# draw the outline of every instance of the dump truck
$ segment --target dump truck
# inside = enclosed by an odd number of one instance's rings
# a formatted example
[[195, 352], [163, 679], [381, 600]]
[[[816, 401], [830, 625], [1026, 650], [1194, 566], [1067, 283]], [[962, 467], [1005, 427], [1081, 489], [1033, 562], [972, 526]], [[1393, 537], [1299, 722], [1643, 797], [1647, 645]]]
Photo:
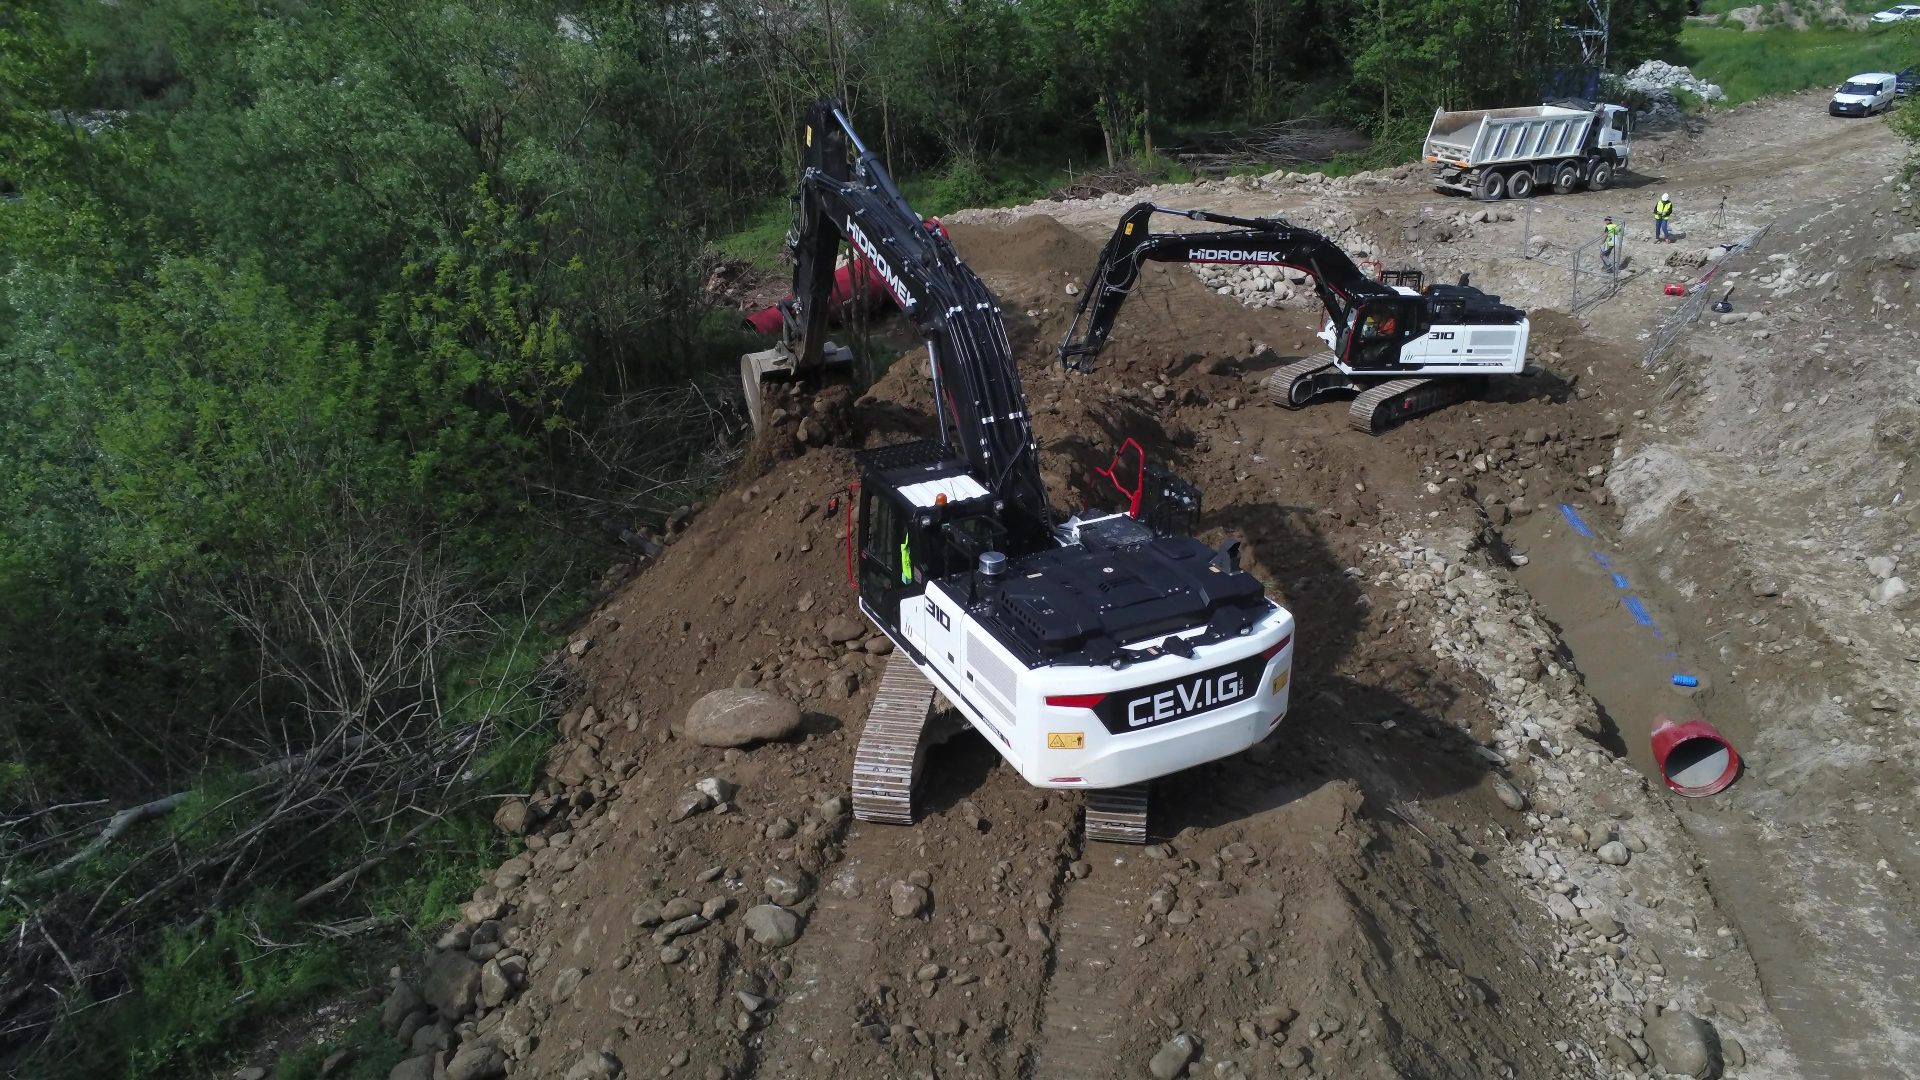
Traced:
[[1460, 111], [1437, 110], [1424, 146], [1424, 159], [1432, 165], [1435, 186], [1486, 201], [1529, 197], [1542, 189], [1565, 195], [1581, 187], [1601, 191], [1627, 169], [1633, 124], [1631, 109], [1615, 104], [1563, 101], [1538, 106]]

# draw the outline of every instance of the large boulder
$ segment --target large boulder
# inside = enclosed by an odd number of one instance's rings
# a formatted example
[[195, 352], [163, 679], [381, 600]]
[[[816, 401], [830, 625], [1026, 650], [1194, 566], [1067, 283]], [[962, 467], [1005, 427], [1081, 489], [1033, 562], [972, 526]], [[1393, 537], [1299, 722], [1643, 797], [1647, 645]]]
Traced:
[[680, 725], [680, 734], [697, 744], [716, 747], [736, 747], [783, 737], [800, 727], [801, 715], [797, 705], [783, 698], [757, 689], [724, 688], [707, 694], [693, 705]]
[[480, 992], [481, 965], [461, 952], [444, 952], [436, 955], [428, 964], [423, 981], [423, 996], [445, 1018], [458, 1021], [474, 1010]]
[[383, 1004], [381, 1025], [389, 1032], [397, 1031], [406, 1018], [425, 1004], [419, 992], [412, 984], [403, 980], [397, 981], [392, 992]]
[[435, 1055], [425, 1055], [406, 1059], [394, 1066], [388, 1075], [388, 1080], [433, 1080], [435, 1069]]
[[1710, 1080], [1720, 1075], [1722, 1064], [1718, 1041], [1713, 1028], [1705, 1021], [1685, 1011], [1671, 1010], [1663, 1013], [1646, 1026], [1644, 1037], [1658, 1066], [1667, 1073], [1690, 1077], [1700, 1080]]

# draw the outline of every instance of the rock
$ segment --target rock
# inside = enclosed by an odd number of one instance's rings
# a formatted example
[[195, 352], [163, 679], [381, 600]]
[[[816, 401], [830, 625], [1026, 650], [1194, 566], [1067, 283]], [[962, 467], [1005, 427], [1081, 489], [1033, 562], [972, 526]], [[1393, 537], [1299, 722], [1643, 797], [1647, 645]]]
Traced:
[[587, 973], [585, 969], [577, 967], [570, 967], [562, 970], [556, 975], [551, 995], [552, 1000], [557, 1003], [569, 1000], [577, 990]]
[[435, 1070], [435, 1055], [430, 1054], [403, 1060], [388, 1073], [388, 1080], [434, 1080]]
[[268, 1072], [265, 1068], [257, 1066], [250, 1066], [238, 1070], [234, 1075], [234, 1080], [266, 1080]]
[[389, 1032], [396, 1032], [407, 1017], [424, 1006], [425, 1002], [420, 993], [410, 982], [398, 981], [385, 1001], [382, 1010], [381, 1019], [382, 1027]]
[[877, 636], [867, 640], [864, 645], [865, 651], [871, 655], [880, 656], [890, 655], [894, 647], [891, 639], [884, 636]]
[[691, 790], [682, 795], [668, 812], [666, 820], [670, 823], [678, 823], [713, 808], [718, 802], [709, 795], [701, 791]]
[[1568, 922], [1572, 922], [1579, 918], [1579, 911], [1568, 897], [1559, 893], [1552, 893], [1547, 898], [1547, 905], [1551, 913], [1558, 919]]
[[1509, 809], [1516, 812], [1525, 811], [1527, 804], [1525, 797], [1513, 784], [1504, 777], [1496, 775], [1491, 778], [1492, 788], [1499, 801]]
[[399, 1045], [410, 1046], [413, 1038], [420, 1028], [431, 1026], [435, 1015], [434, 1011], [423, 1004], [420, 1008], [409, 1014], [402, 1022], [395, 1033]]
[[1629, 848], [1623, 843], [1617, 840], [1610, 840], [1600, 846], [1596, 852], [1596, 857], [1602, 862], [1610, 865], [1623, 866], [1629, 862], [1631, 855]]
[[696, 932], [708, 925], [708, 920], [697, 912], [669, 922], [655, 930], [652, 939], [655, 943], [663, 945], [676, 938]]
[[448, 1063], [445, 1072], [445, 1080], [495, 1080], [506, 1075], [506, 1056], [492, 1040], [480, 1040], [464, 1043]]
[[662, 921], [670, 923], [677, 921], [699, 913], [700, 905], [688, 897], [674, 897], [666, 902], [661, 908]]
[[792, 907], [806, 898], [812, 890], [812, 882], [809, 875], [799, 869], [781, 869], [770, 873], [765, 880], [766, 895], [774, 904], [784, 907]]
[[1632, 1066], [1637, 1063], [1638, 1059], [1631, 1044], [1625, 1039], [1617, 1035], [1609, 1034], [1607, 1043], [1610, 1055], [1619, 1063], [1626, 1066]]
[[1898, 564], [1895, 559], [1885, 556], [1877, 556], [1867, 559], [1866, 564], [1868, 569], [1876, 578], [1884, 580], [1892, 577]]
[[747, 931], [756, 943], [767, 948], [781, 948], [794, 942], [800, 935], [800, 919], [795, 913], [779, 905], [765, 904], [748, 909], [743, 918]]
[[480, 1003], [487, 1008], [494, 1008], [504, 1003], [512, 994], [515, 988], [513, 983], [497, 959], [489, 961], [482, 967], [480, 977]]
[[429, 963], [423, 979], [423, 998], [444, 1017], [457, 1021], [472, 1012], [479, 996], [481, 965], [460, 952], [438, 953]]
[[827, 640], [837, 644], [853, 641], [860, 638], [864, 632], [864, 625], [860, 621], [844, 616], [839, 616], [827, 621], [823, 629], [823, 633]]
[[967, 926], [966, 936], [969, 943], [980, 944], [1000, 941], [1002, 937], [1000, 930], [990, 925], [977, 923]]
[[1904, 580], [1897, 576], [1892, 576], [1876, 585], [1870, 593], [1870, 597], [1877, 603], [1886, 604], [1893, 603], [1908, 593], [1909, 588]]
[[595, 1051], [588, 1054], [569, 1068], [565, 1074], [565, 1080], [610, 1080], [621, 1075], [623, 1071], [622, 1062], [611, 1054], [604, 1051]]
[[890, 892], [891, 911], [896, 918], [915, 918], [925, 913], [930, 905], [931, 897], [926, 888], [903, 881], [895, 881], [891, 887]]
[[1171, 1080], [1184, 1074], [1187, 1066], [1199, 1053], [1200, 1048], [1195, 1036], [1182, 1032], [1166, 1042], [1153, 1056], [1147, 1066], [1149, 1073], [1158, 1080]]
[[716, 804], [729, 801], [737, 791], [737, 786], [723, 779], [716, 777], [705, 777], [695, 783], [694, 789], [714, 800]]
[[498, 918], [505, 912], [505, 905], [497, 898], [475, 899], [460, 906], [464, 921], [474, 925]]
[[353, 1047], [345, 1047], [332, 1051], [323, 1061], [320, 1068], [320, 1076], [325, 1080], [335, 1076], [343, 1071], [347, 1065], [351, 1064], [357, 1055], [357, 1049]]
[[1622, 927], [1615, 915], [1607, 909], [1596, 907], [1588, 909], [1585, 913], [1585, 920], [1602, 938], [1609, 938], [1621, 932]]
[[493, 818], [494, 824], [502, 831], [511, 835], [523, 835], [531, 821], [531, 814], [526, 801], [518, 799], [512, 799], [503, 803], [496, 812]]
[[1722, 1063], [1715, 1032], [1707, 1022], [1683, 1010], [1669, 1010], [1648, 1023], [1643, 1037], [1648, 1044], [1655, 1063], [1664, 1071], [1692, 1077], [1696, 1080], [1708, 1080], [1719, 1075]]
[[520, 855], [506, 861], [495, 872], [493, 883], [496, 888], [502, 890], [512, 889], [524, 882], [531, 872], [531, 861], [526, 855]]
[[723, 896], [717, 896], [709, 899], [701, 905], [700, 916], [710, 923], [717, 921], [732, 909], [732, 900]]
[[845, 701], [850, 699], [858, 688], [858, 679], [854, 672], [845, 670], [830, 672], [824, 684], [828, 698], [835, 701]]
[[706, 694], [690, 708], [680, 727], [680, 734], [697, 744], [715, 747], [737, 747], [785, 736], [797, 729], [801, 722], [800, 710], [793, 702], [758, 689], [723, 688]]
[[656, 900], [648, 899], [637, 904], [631, 917], [632, 924], [639, 927], [648, 928], [660, 925], [665, 919], [661, 903]]
[[944, 969], [938, 963], [928, 963], [919, 967], [915, 972], [914, 977], [915, 981], [924, 983], [936, 981], [944, 974]]

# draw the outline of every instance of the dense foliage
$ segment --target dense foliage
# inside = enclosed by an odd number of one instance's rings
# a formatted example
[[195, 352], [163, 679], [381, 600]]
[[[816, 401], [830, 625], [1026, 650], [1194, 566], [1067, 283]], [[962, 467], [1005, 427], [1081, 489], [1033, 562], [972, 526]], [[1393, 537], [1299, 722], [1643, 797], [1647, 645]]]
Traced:
[[[0, 1055], [42, 1042], [65, 1011], [146, 983], [232, 989], [206, 969], [251, 948], [236, 928], [284, 921], [295, 897], [453, 789], [400, 780], [375, 815], [357, 804], [322, 817], [261, 778], [261, 764], [380, 746], [441, 754], [434, 731], [506, 713], [450, 689], [531, 679], [528, 615], [610, 536], [668, 511], [687, 491], [669, 484], [652, 503], [617, 494], [621, 457], [597, 439], [648, 390], [696, 376], [727, 352], [706, 288], [718, 241], [752, 224], [777, 233], [803, 103], [837, 94], [900, 174], [940, 176], [944, 203], [1012, 194], [994, 178], [1133, 156], [1194, 131], [1316, 114], [1395, 141], [1440, 107], [1524, 101], [1577, 59], [1578, 0], [907, 0], [455, 0], [423, 5], [360, 0], [49, 0], [0, 5], [0, 654], [0, 930], [32, 924], [60, 951], [8, 955], [16, 985], [58, 985], [59, 993], [0, 999]], [[230, 1006], [185, 995], [175, 1015], [150, 1006], [64, 1066], [91, 1074], [176, 1075], [238, 1018]], [[102, 855], [46, 875], [115, 809], [183, 791], [163, 857]], [[1639, 58], [1672, 47], [1683, 0], [1614, 0], [1614, 58]], [[255, 1008], [321, 982], [314, 967], [288, 959], [284, 979], [247, 990]], [[487, 751], [485, 777], [525, 779], [528, 757]], [[263, 819], [318, 832], [325, 842], [277, 846]], [[435, 901], [394, 902], [418, 918], [445, 907]]]

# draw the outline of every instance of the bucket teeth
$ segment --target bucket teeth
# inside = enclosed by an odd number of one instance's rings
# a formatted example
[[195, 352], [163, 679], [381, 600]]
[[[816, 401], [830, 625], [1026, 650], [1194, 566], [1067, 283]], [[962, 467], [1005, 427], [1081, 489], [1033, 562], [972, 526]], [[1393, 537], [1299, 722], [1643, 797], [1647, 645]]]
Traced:
[[935, 689], [907, 656], [897, 650], [888, 661], [856, 749], [852, 785], [853, 812], [858, 821], [908, 825], [913, 823], [912, 798], [926, 744], [926, 726]]

